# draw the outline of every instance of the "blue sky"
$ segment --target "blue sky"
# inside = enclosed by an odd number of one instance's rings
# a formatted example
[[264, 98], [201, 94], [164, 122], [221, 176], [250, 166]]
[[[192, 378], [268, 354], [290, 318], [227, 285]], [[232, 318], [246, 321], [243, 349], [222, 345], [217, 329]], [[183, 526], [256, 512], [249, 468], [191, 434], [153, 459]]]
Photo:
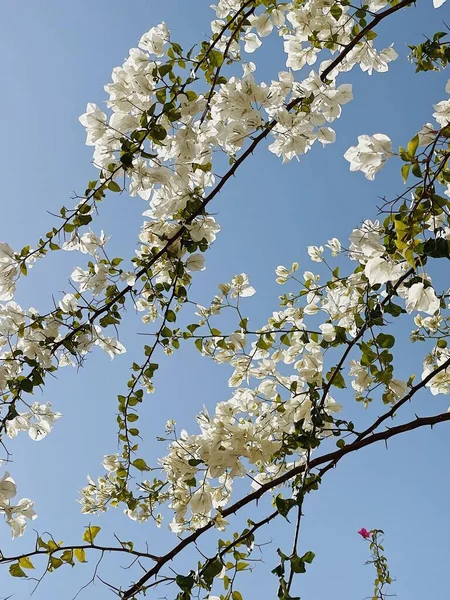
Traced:
[[[55, 223], [50, 213], [72, 203], [70, 197], [94, 177], [90, 149], [84, 145], [85, 134], [77, 119], [89, 101], [101, 105], [112, 68], [120, 64], [145, 30], [164, 20], [172, 31], [172, 38], [188, 48], [208, 34], [212, 12], [203, 1], [86, 0], [74, 2], [19, 0], [3, 5], [0, 26], [3, 92], [0, 96], [2, 187], [0, 237], [17, 249], [34, 242]], [[393, 41], [400, 56], [387, 74], [368, 76], [355, 71], [341, 80], [353, 82], [355, 100], [344, 108], [343, 117], [335, 124], [337, 143], [324, 149], [318, 146], [299, 162], [283, 165], [262, 146], [218, 198], [213, 208], [223, 229], [207, 258], [207, 271], [198, 275], [192, 291], [193, 299], [207, 302], [220, 283], [243, 271], [248, 273], [258, 293], [244, 304], [256, 327], [275, 309], [280, 289], [274, 282], [274, 267], [299, 260], [301, 269], [310, 269], [305, 246], [324, 243], [333, 235], [344, 240], [363, 218], [374, 217], [381, 197], [392, 196], [403, 188], [397, 165], [388, 165], [375, 182], [369, 182], [360, 174], [351, 174], [342, 155], [360, 133], [388, 133], [395, 147], [406, 142], [431, 116], [433, 104], [444, 98], [445, 74], [416, 74], [407, 60], [407, 45], [444, 28], [442, 20], [449, 20], [448, 7], [434, 12], [430, 0], [422, 0], [417, 8], [402, 12], [380, 28], [378, 47]], [[450, 533], [446, 502], [450, 492], [447, 462], [446, 425], [431, 431], [419, 431], [389, 443], [389, 450], [375, 446], [349, 458], [325, 479], [321, 490], [307, 497], [300, 549], [314, 551], [317, 556], [306, 577], [299, 575], [293, 592], [308, 600], [329, 598], [361, 600], [371, 593], [372, 570], [363, 566], [367, 550], [356, 532], [360, 527], [384, 529], [391, 570], [397, 579], [393, 591], [406, 600], [447, 597], [448, 540]], [[78, 540], [89, 519], [80, 515], [76, 499], [87, 473], [99, 475], [102, 454], [116, 451], [115, 425], [116, 395], [125, 389], [130, 363], [140, 355], [145, 339], [134, 334], [145, 329], [130, 317], [128, 329], [121, 336], [129, 352], [112, 363], [99, 352], [93, 353], [81, 371], [65, 369], [47, 385], [41, 400], [50, 401], [64, 416], [48, 439], [35, 444], [23, 436], [10, 445], [15, 452], [11, 469], [19, 484], [19, 495], [35, 498], [39, 517], [33, 525], [41, 532], [49, 531], [67, 543]], [[228, 398], [228, 367], [212, 365], [188, 347], [162, 362], [156, 380], [157, 392], [146, 400], [142, 421], [147, 423], [147, 462], [152, 463], [165, 449], [152, 440], [163, 432], [165, 420], [175, 417], [180, 425], [194, 431], [197, 410]], [[80, 259], [73, 254], [56, 253], [40, 262], [20, 286], [17, 299], [24, 306], [49, 307], [53, 293], [69, 289], [68, 276]], [[104, 203], [95, 231], [102, 228], [113, 237], [110, 243], [116, 255], [131, 254], [145, 204], [140, 198], [112, 195]], [[276, 565], [275, 548], [290, 549], [289, 525], [280, 521], [274, 529], [262, 533], [260, 541], [272, 540], [254, 574], [244, 577], [241, 589], [249, 597], [274, 598], [276, 581], [269, 571]], [[112, 533], [165, 549], [175, 540], [167, 530], [133, 523], [117, 511], [91, 521], [103, 527], [101, 542], [110, 543]], [[58, 598], [68, 600], [90, 579], [94, 561], [47, 576], [34, 594], [35, 600]], [[275, 39], [256, 77], [268, 80], [285, 67]], [[0, 570], [0, 597], [13, 592], [15, 600], [27, 599], [33, 585], [12, 579]], [[410, 345], [405, 335], [402, 355], [396, 365], [401, 372], [420, 371], [420, 349]], [[446, 399], [423, 394], [411, 409], [425, 416], [446, 408]], [[11, 546], [8, 527], [0, 526], [1, 550], [30, 547], [33, 532]], [[370, 418], [382, 409], [372, 406], [369, 415], [349, 397], [341, 398], [355, 420]], [[117, 583], [128, 583], [128, 571], [118, 576], [117, 563], [105, 560], [103, 575]], [[86, 590], [81, 597], [102, 600], [112, 595], [99, 584]], [[194, 563], [183, 558], [178, 564], [180, 572], [189, 570]], [[176, 596], [174, 588], [167, 589], [168, 597]]]

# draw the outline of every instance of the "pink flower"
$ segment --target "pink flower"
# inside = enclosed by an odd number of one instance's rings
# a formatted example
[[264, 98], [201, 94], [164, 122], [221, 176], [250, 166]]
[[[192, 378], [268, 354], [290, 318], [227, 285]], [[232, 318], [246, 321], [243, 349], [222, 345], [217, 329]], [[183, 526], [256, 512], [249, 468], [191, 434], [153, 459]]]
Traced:
[[371, 532], [366, 530], [367, 529], [363, 528], [362, 529], [358, 531], [358, 535], [359, 534], [365, 539], [366, 539], [370, 538], [371, 534]]

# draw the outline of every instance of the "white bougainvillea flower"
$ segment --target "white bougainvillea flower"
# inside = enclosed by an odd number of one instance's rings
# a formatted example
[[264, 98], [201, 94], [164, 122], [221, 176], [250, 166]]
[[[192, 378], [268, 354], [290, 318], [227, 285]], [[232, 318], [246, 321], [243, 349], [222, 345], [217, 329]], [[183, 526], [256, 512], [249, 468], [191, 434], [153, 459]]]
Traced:
[[317, 262], [322, 262], [323, 260], [323, 254], [324, 250], [323, 246], [308, 246], [307, 249], [309, 255], [312, 261]]
[[434, 105], [436, 112], [432, 115], [440, 125], [444, 127], [450, 123], [450, 100], [444, 100]]
[[107, 130], [107, 118], [105, 113], [100, 110], [96, 104], [92, 103], [88, 103], [85, 113], [79, 117], [79, 121], [86, 129], [87, 136], [86, 141], [86, 145], [91, 146], [95, 146], [98, 140], [99, 140], [103, 137]]
[[138, 44], [138, 47], [145, 51], [158, 57], [164, 56], [164, 45], [170, 40], [170, 34], [166, 24], [163, 21], [162, 23], [152, 28], [142, 36]]
[[110, 455], [105, 455], [103, 461], [103, 466], [107, 471], [112, 472], [116, 472], [119, 468], [120, 464], [119, 459], [119, 455], [120, 454], [117, 453]]
[[18, 505], [8, 507], [4, 509], [7, 524], [10, 526], [12, 535], [13, 538], [22, 536], [25, 531], [27, 519], [32, 520], [36, 519], [37, 515], [33, 508], [34, 502], [28, 498], [24, 498], [19, 501]]
[[0, 480], [0, 505], [5, 503], [5, 501], [9, 500], [14, 497], [17, 493], [17, 488], [15, 482], [8, 472], [6, 472]]
[[350, 162], [350, 171], [362, 171], [368, 180], [373, 180], [376, 174], [382, 167], [388, 158], [393, 155], [391, 141], [389, 137], [383, 134], [376, 134], [372, 136], [366, 135], [362, 135], [358, 137], [358, 145], [350, 147], [344, 155], [345, 159]]
[[421, 311], [431, 315], [435, 313], [440, 308], [440, 301], [437, 297], [432, 286], [425, 287], [423, 283], [419, 282], [414, 284], [406, 290], [406, 309], [408, 313], [415, 311]]
[[396, 282], [403, 273], [403, 268], [402, 264], [396, 264], [394, 261], [380, 257], [375, 257], [368, 260], [364, 270], [365, 274], [368, 279], [371, 286], [378, 284], [383, 284], [389, 281]]
[[244, 49], [244, 51], [248, 53], [252, 53], [261, 46], [262, 42], [261, 41], [256, 34], [252, 33], [248, 33], [242, 38], [245, 42]]
[[205, 270], [205, 259], [203, 255], [199, 254], [194, 254], [189, 256], [186, 262], [186, 268], [190, 271], [201, 271]]
[[72, 313], [77, 311], [78, 309], [78, 302], [74, 294], [65, 294], [65, 295], [60, 302], [59, 300], [59, 306], [63, 312], [68, 313]]
[[239, 274], [241, 275], [237, 275], [232, 278], [232, 290], [231, 297], [235, 298], [239, 296], [242, 297], [249, 297], [255, 294], [256, 290], [249, 283], [249, 277], [244, 273]]
[[323, 339], [328, 342], [332, 342], [335, 338], [336, 336], [336, 332], [335, 328], [332, 324], [328, 323], [324, 323], [319, 326], [320, 329], [322, 333]]
[[16, 286], [15, 281], [18, 274], [17, 262], [14, 258], [14, 250], [5, 242], [0, 242], [0, 301], [10, 301], [14, 296], [15, 288]]

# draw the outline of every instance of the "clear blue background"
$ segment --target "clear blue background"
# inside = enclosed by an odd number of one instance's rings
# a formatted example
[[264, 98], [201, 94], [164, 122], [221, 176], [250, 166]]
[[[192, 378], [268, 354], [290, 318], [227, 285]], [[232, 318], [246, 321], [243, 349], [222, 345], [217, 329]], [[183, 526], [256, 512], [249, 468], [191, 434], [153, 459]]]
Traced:
[[[57, 212], [61, 205], [70, 206], [73, 191], [80, 193], [96, 174], [91, 164], [91, 148], [84, 146], [85, 132], [78, 122], [88, 100], [101, 105], [105, 98], [102, 86], [109, 81], [112, 68], [122, 63], [128, 51], [150, 27], [165, 19], [174, 39], [187, 48], [209, 34], [210, 9], [207, 2], [90, 0], [60, 1], [18, 0], [3, 4], [0, 26], [0, 50], [3, 58], [0, 103], [2, 177], [0, 238], [18, 249], [43, 235], [56, 221], [46, 211]], [[354, 84], [355, 101], [344, 107], [343, 117], [334, 124], [339, 140], [323, 150], [319, 145], [299, 163], [284, 165], [261, 146], [213, 205], [223, 230], [207, 257], [207, 271], [197, 275], [192, 297], [207, 303], [220, 283], [245, 270], [258, 293], [244, 304], [256, 328], [276, 307], [280, 288], [272, 280], [275, 266], [299, 260], [301, 270], [313, 268], [304, 249], [310, 244], [322, 244], [335, 235], [344, 241], [363, 218], [375, 217], [381, 196], [391, 197], [403, 188], [397, 165], [389, 165], [373, 184], [359, 174], [350, 174], [342, 153], [363, 133], [387, 132], [395, 146], [405, 143], [431, 116], [433, 104], [444, 98], [445, 74], [416, 74], [407, 60], [407, 43], [420, 43], [422, 35], [445, 29], [442, 20], [449, 20], [448, 5], [434, 12], [430, 0], [422, 0], [416, 8], [401, 12], [379, 28], [378, 48], [393, 41], [400, 56], [387, 74], [368, 76], [355, 71], [341, 78]], [[448, 428], [444, 425], [431, 431], [419, 431], [389, 442], [389, 448], [375, 446], [347, 458], [306, 501], [300, 551], [312, 550], [318, 555], [306, 576], [298, 576], [292, 593], [308, 600], [361, 600], [371, 594], [372, 569], [363, 566], [368, 551], [356, 531], [361, 528], [383, 527], [391, 570], [397, 579], [392, 591], [405, 600], [448, 598], [449, 518]], [[33, 524], [40, 532], [50, 531], [57, 539], [75, 543], [90, 520], [80, 514], [76, 499], [87, 473], [100, 475], [102, 454], [116, 451], [115, 424], [116, 394], [125, 390], [131, 361], [139, 359], [145, 339], [134, 334], [146, 328], [130, 317], [128, 329], [121, 336], [129, 352], [112, 363], [100, 352], [93, 353], [82, 370], [64, 369], [48, 382], [42, 398], [64, 414], [50, 437], [37, 444], [22, 436], [10, 444], [15, 456], [11, 470], [19, 485], [19, 495], [35, 498], [39, 517]], [[165, 420], [175, 417], [180, 425], [195, 432], [194, 416], [201, 407], [229, 398], [228, 367], [214, 365], [186, 347], [169, 359], [163, 359], [156, 381], [157, 393], [146, 398], [141, 424], [147, 424], [146, 461], [153, 464], [165, 449], [152, 440], [163, 433]], [[20, 287], [17, 298], [23, 307], [35, 306], [43, 311], [52, 304], [52, 293], [69, 290], [68, 275], [83, 260], [74, 254], [56, 253], [39, 263]], [[110, 194], [103, 206], [94, 230], [106, 229], [114, 255], [132, 254], [145, 203], [140, 199]], [[278, 546], [289, 552], [291, 538], [288, 525], [279, 521], [273, 530], [260, 533], [259, 542], [274, 540], [264, 548], [264, 564], [257, 564], [255, 574], [243, 576], [240, 588], [248, 597], [274, 598], [277, 580], [269, 572], [276, 564], [275, 551]], [[112, 532], [161, 552], [176, 541], [164, 526], [158, 532], [152, 524], [136, 525], [117, 510], [91, 521], [104, 527], [98, 543], [113, 544]], [[91, 556], [89, 564], [63, 568], [45, 578], [33, 598], [70, 600], [91, 577], [96, 558]], [[285, 67], [278, 39], [269, 43], [256, 77], [269, 80]], [[421, 370], [421, 349], [410, 345], [406, 331], [397, 365], [400, 374]], [[11, 579], [5, 569], [0, 571], [0, 597], [13, 593], [15, 600], [27, 599], [33, 584]], [[410, 410], [424, 415], [447, 409], [447, 401], [423, 393]], [[32, 526], [25, 538], [11, 544], [9, 529], [0, 524], [0, 548], [6, 555], [32, 545]], [[104, 559], [102, 577], [125, 588], [134, 572], [118, 570], [115, 560]], [[378, 415], [383, 406], [372, 406], [368, 414], [353, 402], [350, 391], [339, 398], [356, 422]], [[98, 582], [80, 597], [102, 600], [112, 594]], [[177, 563], [178, 572], [187, 572], [198, 559], [191, 554]], [[175, 586], [152, 593], [149, 597], [176, 596]], [[253, 506], [245, 516], [256, 516]]]

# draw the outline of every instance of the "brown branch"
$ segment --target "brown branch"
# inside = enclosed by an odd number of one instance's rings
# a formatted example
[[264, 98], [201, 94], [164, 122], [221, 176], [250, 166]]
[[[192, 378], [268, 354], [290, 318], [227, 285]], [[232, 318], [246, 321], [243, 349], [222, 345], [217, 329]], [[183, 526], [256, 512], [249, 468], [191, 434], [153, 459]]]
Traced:
[[44, 555], [49, 556], [59, 552], [78, 550], [87, 550], [91, 549], [103, 552], [121, 552], [133, 555], [140, 558], [147, 558], [157, 562], [161, 559], [161, 557], [148, 553], [129, 549], [123, 546], [119, 547], [115, 547], [99, 546], [95, 544], [88, 544], [86, 545], [78, 545], [60, 546], [51, 550], [43, 549], [37, 549], [31, 552], [24, 553], [16, 556], [7, 557], [0, 554], [0, 564], [5, 564], [19, 560], [24, 557], [28, 557]]
[[[136, 279], [138, 279], [143, 275], [161, 258], [169, 251], [171, 245], [181, 237], [195, 218], [201, 215], [206, 207], [222, 189], [225, 185], [235, 174], [238, 169], [242, 164], [254, 151], [261, 141], [265, 139], [273, 128], [277, 125], [278, 121], [274, 119], [267, 123], [264, 130], [254, 138], [252, 142], [242, 155], [235, 161], [233, 165], [223, 177], [218, 184], [203, 200], [201, 204], [180, 226], [176, 233], [167, 240], [165, 246], [154, 255], [142, 269], [135, 273]], [[94, 311], [88, 321], [92, 325], [98, 317], [109, 310], [113, 305], [127, 294], [133, 289], [133, 285], [128, 285], [119, 292], [109, 301], [102, 307]], [[74, 329], [62, 339], [55, 343], [52, 353], [54, 354], [56, 350], [66, 342], [69, 341], [87, 325], [84, 323]], [[301, 102], [302, 98], [296, 98], [286, 106], [286, 110], [290, 110]]]
[[[397, 426], [375, 434], [368, 438], [354, 442], [336, 451], [321, 456], [311, 461], [309, 466], [310, 470], [326, 463], [335, 463], [346, 455], [378, 442], [387, 440], [402, 433], [426, 426], [430, 426], [450, 420], [450, 413], [446, 412], [435, 416], [418, 418], [413, 421]], [[142, 589], [151, 578], [157, 575], [163, 566], [175, 558], [184, 548], [193, 543], [204, 533], [214, 527], [214, 522], [213, 521], [198, 529], [182, 540], [170, 551], [160, 558], [155, 566], [151, 569], [123, 594], [123, 600], [128, 600]], [[285, 483], [294, 477], [304, 472], [306, 465], [299, 465], [271, 481], [264, 484], [257, 490], [222, 511], [222, 516], [226, 517], [237, 512], [245, 506], [259, 499], [267, 492]], [[330, 464], [324, 471], [331, 469]]]
[[335, 67], [339, 65], [353, 48], [360, 42], [362, 38], [366, 36], [368, 32], [375, 28], [382, 20], [401, 9], [415, 3], [415, 0], [402, 0], [402, 1], [377, 15], [374, 18], [367, 26], [363, 28], [334, 60], [330, 64], [322, 73], [320, 77], [324, 83], [327, 77]]

